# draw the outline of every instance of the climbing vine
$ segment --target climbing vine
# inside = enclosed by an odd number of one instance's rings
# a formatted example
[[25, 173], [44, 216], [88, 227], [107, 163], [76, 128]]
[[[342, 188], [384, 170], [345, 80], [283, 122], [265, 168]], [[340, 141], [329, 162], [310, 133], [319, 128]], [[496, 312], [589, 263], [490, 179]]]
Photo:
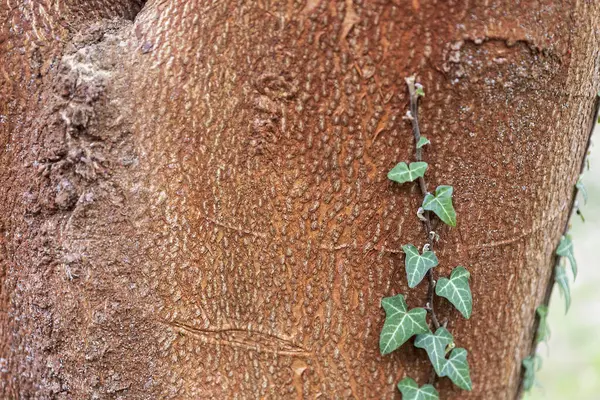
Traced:
[[[580, 216], [582, 222], [585, 222], [577, 197], [581, 194], [584, 204], [587, 204], [588, 198], [588, 194], [583, 182], [583, 172], [586, 168], [589, 170], [589, 142], [588, 144], [588, 150], [580, 168], [581, 173], [574, 186], [574, 202], [561, 237], [555, 252], [556, 260], [553, 273], [554, 283], [558, 286], [565, 303], [565, 313], [568, 312], [571, 302], [570, 283], [567, 267], [567, 260], [570, 266], [570, 271], [574, 281], [577, 277], [578, 269], [574, 253], [574, 248], [570, 230], [573, 212]], [[547, 343], [550, 337], [550, 329], [547, 322], [548, 306], [552, 289], [552, 284], [548, 290], [542, 304], [536, 308], [537, 321], [537, 329], [533, 345], [528, 356], [522, 360], [523, 372], [522, 388], [527, 392], [535, 385], [535, 372], [541, 368], [542, 362], [541, 358], [536, 354], [537, 345], [543, 342]], [[598, 92], [594, 109], [595, 114], [594, 118], [600, 125], [600, 92]]]
[[[570, 267], [570, 273], [575, 281], [578, 271], [577, 263], [574, 254], [574, 250], [572, 238], [569, 232], [571, 216], [574, 210], [585, 222], [579, 206], [579, 202], [575, 201], [565, 229], [556, 249], [556, 263], [554, 269], [554, 282], [558, 287], [565, 302], [565, 312], [568, 312], [571, 302], [569, 271], [567, 269], [567, 260]], [[536, 354], [537, 344], [548, 341], [550, 337], [550, 329], [547, 320], [549, 296], [549, 291], [543, 304], [539, 305], [536, 309], [537, 321], [537, 329], [534, 344], [529, 355], [523, 359], [522, 364], [524, 369], [523, 382], [522, 384], [525, 391], [529, 391], [535, 385], [535, 373], [542, 367], [542, 359]], [[587, 202], [587, 193], [580, 177], [575, 185], [575, 198], [580, 192], [584, 199], [584, 203]]]
[[[423, 148], [431, 142], [420, 133], [418, 114], [419, 99], [425, 95], [422, 85], [415, 83], [415, 76], [406, 78], [411, 106], [406, 118], [411, 122], [415, 146], [415, 162], [399, 162], [388, 174], [388, 178], [399, 184], [417, 181], [423, 198], [422, 205], [416, 213], [425, 230], [425, 242], [421, 251], [413, 243], [402, 246], [405, 256], [405, 269], [409, 288], [414, 288], [426, 278], [428, 283], [427, 300], [425, 306], [409, 309], [402, 293], [382, 299], [382, 306], [386, 314], [385, 322], [380, 335], [380, 351], [383, 355], [391, 353], [415, 335], [414, 346], [425, 350], [432, 365], [433, 371], [429, 382], [421, 387], [411, 377], [406, 377], [397, 384], [404, 400], [435, 400], [440, 398], [435, 386], [436, 377], [447, 377], [457, 386], [465, 390], [472, 390], [472, 385], [467, 358], [467, 350], [456, 347], [453, 335], [449, 332], [445, 323], [441, 326], [434, 307], [435, 296], [444, 297], [466, 318], [470, 318], [472, 310], [472, 296], [469, 284], [470, 273], [462, 266], [455, 267], [448, 278], [442, 277], [436, 282], [433, 269], [439, 264], [433, 247], [440, 237], [435, 231], [432, 223], [434, 216], [451, 227], [456, 226], [456, 213], [452, 204], [453, 186], [439, 185], [433, 193], [428, 192], [425, 177], [428, 166], [422, 159]], [[428, 315], [433, 330], [426, 320]]]

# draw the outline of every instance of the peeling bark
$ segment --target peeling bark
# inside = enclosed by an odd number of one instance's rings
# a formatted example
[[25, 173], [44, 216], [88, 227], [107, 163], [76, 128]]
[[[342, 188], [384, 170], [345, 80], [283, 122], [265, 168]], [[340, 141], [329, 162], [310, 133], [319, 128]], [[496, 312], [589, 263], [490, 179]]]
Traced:
[[575, 183], [588, 140], [599, 83], [599, 9], [590, 2], [541, 1], [527, 5], [497, 0], [482, 4], [424, 1], [201, 2], [195, 1], [7, 1], [0, 6], [0, 398], [395, 398], [395, 382], [408, 374], [422, 384], [431, 371], [423, 351], [407, 346], [385, 358], [378, 354], [378, 337], [383, 321], [380, 298], [403, 292], [410, 306], [422, 306], [427, 296], [426, 282], [409, 291], [404, 278], [401, 244], [423, 242], [423, 231], [415, 213], [421, 198], [416, 185], [397, 186], [387, 181], [386, 172], [398, 162], [412, 160], [412, 127], [402, 119], [409, 105], [403, 78], [416, 73], [427, 94], [420, 109], [421, 131], [432, 141], [423, 158], [432, 166], [427, 177], [430, 186], [454, 185], [458, 227], [440, 227], [437, 274], [446, 275], [458, 264], [472, 272], [473, 316], [467, 322], [444, 300], [435, 308], [461, 346], [469, 351], [474, 391], [461, 393], [443, 378], [438, 385], [444, 399], [513, 399], [519, 394], [520, 362], [531, 349], [535, 308], [543, 300], [552, 270], [554, 250], [569, 213]]

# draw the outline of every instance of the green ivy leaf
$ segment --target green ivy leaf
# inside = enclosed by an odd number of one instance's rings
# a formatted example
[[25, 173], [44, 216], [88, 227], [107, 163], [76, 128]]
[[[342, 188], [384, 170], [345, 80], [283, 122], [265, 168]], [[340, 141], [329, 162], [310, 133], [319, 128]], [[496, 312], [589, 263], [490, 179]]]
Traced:
[[402, 394], [402, 400], [439, 400], [439, 394], [435, 388], [431, 384], [427, 384], [420, 387], [418, 385], [412, 378], [406, 377], [398, 383], [397, 387]]
[[409, 167], [405, 162], [399, 162], [393, 169], [389, 171], [388, 176], [387, 174], [388, 179], [401, 184], [407, 182], [411, 182], [420, 177], [423, 177], [428, 166], [427, 162], [412, 162]]
[[425, 210], [433, 211], [443, 222], [452, 227], [456, 226], [456, 213], [452, 204], [452, 200], [453, 186], [441, 185], [436, 188], [435, 195], [428, 193], [425, 197], [422, 206]]
[[454, 348], [452, 351], [442, 370], [442, 376], [448, 376], [452, 381], [455, 384], [462, 389], [470, 391], [472, 388], [472, 384], [470, 376], [469, 367], [468, 363], [466, 359], [468, 351], [463, 348]]
[[418, 250], [413, 244], [409, 244], [401, 247], [406, 255], [405, 260], [405, 267], [407, 275], [408, 285], [411, 288], [416, 287], [423, 279], [429, 269], [438, 265], [438, 260], [434, 252], [430, 251], [425, 251], [421, 256]]
[[425, 95], [424, 89], [422, 85], [418, 83], [415, 84], [416, 89], [415, 92], [417, 96], [421, 96], [424, 97]]
[[546, 342], [550, 337], [550, 329], [547, 320], [548, 311], [548, 307], [544, 305], [541, 305], [536, 308], [536, 312], [539, 317], [539, 323], [536, 338], [537, 343]]
[[536, 371], [540, 369], [541, 365], [541, 361], [538, 356], [529, 356], [522, 360], [522, 364], [525, 370], [523, 382], [523, 387], [525, 391], [529, 391], [533, 386], [535, 382], [535, 375]]
[[436, 294], [449, 300], [455, 307], [466, 319], [470, 318], [472, 311], [472, 296], [469, 284], [470, 273], [463, 266], [458, 266], [451, 272], [450, 279], [443, 277], [439, 279], [436, 285]]
[[434, 334], [430, 332], [417, 335], [414, 343], [415, 347], [424, 349], [427, 353], [432, 364], [438, 376], [441, 376], [443, 368], [446, 362], [445, 356], [447, 346], [453, 342], [453, 337], [448, 330], [441, 326]]
[[574, 278], [576, 278], [577, 274], [577, 266], [574, 254], [573, 245], [572, 239], [570, 235], [561, 236], [561, 240], [557, 249], [556, 252], [557, 255], [565, 257], [569, 260]]
[[557, 265], [555, 271], [555, 282], [558, 284], [562, 294], [565, 299], [565, 304], [566, 308], [565, 312], [567, 312], [570, 306], [571, 300], [569, 283], [566, 271], [566, 268], [562, 265]]
[[584, 204], [587, 204], [588, 198], [588, 194], [586, 189], [583, 183], [581, 175], [576, 183], [576, 187], [582, 195], [584, 199]]
[[386, 317], [384, 325], [380, 335], [380, 350], [383, 355], [388, 354], [398, 348], [403, 344], [411, 337], [416, 334], [427, 332], [429, 329], [426, 322], [426, 311], [422, 308], [417, 308], [407, 311], [407, 305], [403, 296], [400, 294], [395, 296], [382, 299], [382, 307], [385, 309]]
[[421, 136], [418, 141], [416, 145], [416, 148], [419, 149], [428, 144], [430, 144], [430, 142], [426, 137], [422, 136]]

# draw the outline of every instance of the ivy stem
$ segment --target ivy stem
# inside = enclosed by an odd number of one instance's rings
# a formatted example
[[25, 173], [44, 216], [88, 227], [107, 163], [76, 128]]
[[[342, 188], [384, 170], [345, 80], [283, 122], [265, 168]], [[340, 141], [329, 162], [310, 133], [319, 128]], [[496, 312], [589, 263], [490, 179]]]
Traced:
[[[418, 142], [421, 137], [418, 118], [418, 100], [419, 96], [416, 91], [415, 82], [415, 77], [412, 76], [405, 79], [409, 91], [410, 105], [410, 112], [409, 119], [411, 122], [415, 141], [416, 155], [416, 161], [422, 161], [422, 149], [417, 147]], [[428, 280], [427, 310], [430, 314], [435, 330], [439, 328], [440, 324], [435, 312], [434, 303], [434, 297], [435, 281], [432, 269], [429, 269], [426, 275]], [[430, 233], [433, 232], [429, 211], [425, 211], [423, 215], [423, 220], [426, 230], [428, 239], [429, 249], [433, 251], [434, 239]], [[423, 197], [427, 194], [427, 185], [424, 177], [419, 177], [418, 181]]]
[[[580, 164], [579, 177], [585, 170], [586, 162], [591, 144], [591, 138], [596, 125], [597, 118], [600, 114], [600, 96], [596, 96], [592, 111], [592, 119], [589, 128], [588, 138], [585, 152]], [[561, 259], [562, 257], [556, 254], [557, 247], [554, 252], [554, 262], [541, 305], [549, 306], [550, 301], [555, 283], [556, 268], [560, 266]], [[571, 200], [571, 206], [564, 226], [562, 232], [563, 236], [568, 234], [571, 226], [571, 220], [574, 212], [577, 212], [578, 208], [576, 202], [579, 192], [577, 185], [573, 185]], [[537, 333], [540, 322], [540, 318], [536, 311], [534, 315], [534, 319], [532, 341], [531, 347], [527, 356], [535, 357], [537, 349]], [[522, 369], [517, 393], [520, 395], [524, 389], [524, 369]]]

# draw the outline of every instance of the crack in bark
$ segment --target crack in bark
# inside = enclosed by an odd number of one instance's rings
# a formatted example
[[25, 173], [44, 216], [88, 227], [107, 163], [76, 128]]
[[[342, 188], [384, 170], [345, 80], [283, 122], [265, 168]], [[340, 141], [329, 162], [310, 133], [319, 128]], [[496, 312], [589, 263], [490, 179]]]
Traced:
[[176, 321], [162, 321], [163, 323], [176, 329], [180, 332], [186, 334], [190, 334], [202, 339], [206, 343], [235, 347], [262, 353], [268, 353], [285, 356], [308, 357], [314, 356], [311, 351], [293, 343], [291, 339], [275, 334], [239, 328], [226, 328], [216, 329], [198, 328], [182, 322]]

